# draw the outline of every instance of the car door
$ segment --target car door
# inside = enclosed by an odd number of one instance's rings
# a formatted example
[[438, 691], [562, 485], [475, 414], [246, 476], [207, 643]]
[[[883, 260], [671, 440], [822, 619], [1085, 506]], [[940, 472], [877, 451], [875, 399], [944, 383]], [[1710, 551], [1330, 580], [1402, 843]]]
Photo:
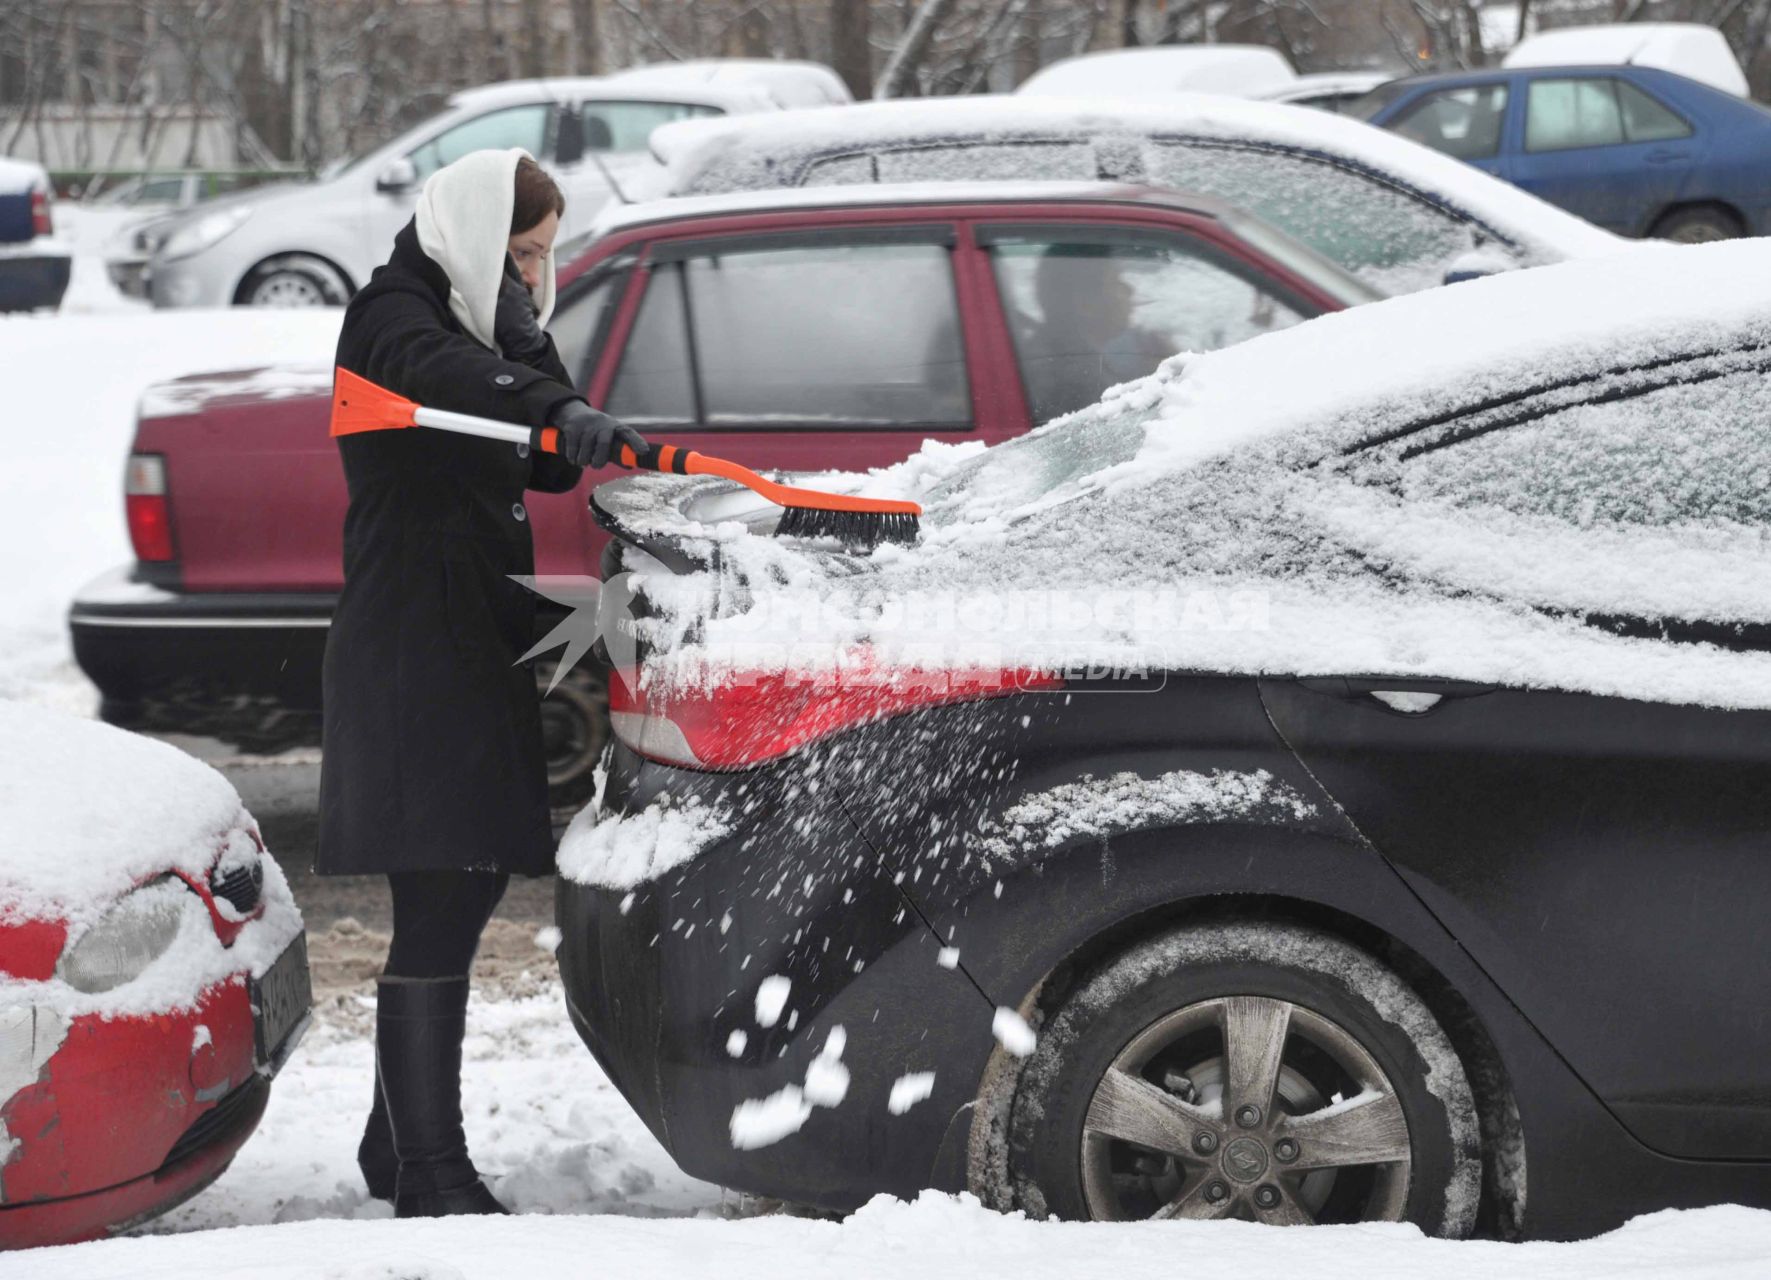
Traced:
[[1062, 222], [1007, 220], [977, 225], [975, 240], [987, 253], [1033, 426], [1095, 403], [1109, 387], [1147, 376], [1166, 358], [1182, 351], [1209, 351], [1298, 323], [1319, 310], [1204, 239], [1179, 230], [1091, 221]]
[[[1771, 684], [1771, 446], [1763, 433], [1771, 392], [1762, 352], [1664, 362], [1421, 428], [1321, 467], [1314, 519], [1366, 565], [1380, 565], [1402, 600], [1481, 601], [1516, 613], [1514, 650], [1481, 649], [1473, 659], [1523, 674], [1486, 685], [1367, 673], [1262, 682], [1274, 724], [1348, 815], [1554, 1047], [1641, 1141], [1666, 1154], [1698, 1158], [1771, 1158], [1771, 957], [1762, 932], [1771, 912], [1771, 712], [1751, 707], [1751, 690]], [[1396, 649], [1405, 659], [1414, 628], [1448, 624], [1398, 607]]]
[[615, 363], [603, 407], [648, 435], [762, 468], [862, 470], [899, 461], [929, 439], [1001, 438], [1001, 408], [975, 401], [970, 352], [977, 344], [962, 315], [954, 264], [959, 228], [939, 218], [899, 225], [801, 229], [655, 241], [636, 274], [637, 308]]
[[1691, 122], [1627, 79], [1601, 74], [1567, 74], [1523, 79], [1524, 107], [1516, 144], [1508, 149], [1507, 176], [1522, 188], [1585, 219], [1623, 234], [1643, 234], [1654, 216], [1678, 199], [1699, 158], [1699, 139]]

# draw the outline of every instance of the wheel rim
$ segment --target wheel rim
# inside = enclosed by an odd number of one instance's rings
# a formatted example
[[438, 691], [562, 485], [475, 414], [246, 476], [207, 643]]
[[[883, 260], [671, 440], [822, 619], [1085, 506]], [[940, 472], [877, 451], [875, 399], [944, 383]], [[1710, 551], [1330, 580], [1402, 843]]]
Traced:
[[547, 694], [547, 679], [537, 671], [538, 684], [544, 695], [541, 702], [541, 722], [549, 790], [563, 789], [588, 776], [594, 768], [604, 746], [603, 722], [599, 714], [601, 684], [567, 678]]
[[327, 304], [323, 292], [313, 280], [299, 273], [283, 271], [269, 276], [252, 290], [252, 304], [256, 306], [275, 307], [319, 307]]
[[1230, 996], [1192, 1004], [1157, 1021], [1122, 1048], [1098, 1084], [1085, 1120], [1081, 1156], [1085, 1198], [1091, 1217], [1104, 1220], [1242, 1218], [1278, 1225], [1401, 1220], [1407, 1207], [1412, 1152], [1405, 1114], [1390, 1079], [1363, 1045], [1344, 1028], [1308, 1008], [1264, 996]]

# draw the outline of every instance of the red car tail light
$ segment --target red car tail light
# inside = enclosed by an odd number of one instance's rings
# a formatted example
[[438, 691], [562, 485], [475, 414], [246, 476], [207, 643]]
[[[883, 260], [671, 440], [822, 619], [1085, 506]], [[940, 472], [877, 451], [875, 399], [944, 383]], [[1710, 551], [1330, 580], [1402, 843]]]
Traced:
[[49, 196], [47, 192], [42, 190], [33, 190], [31, 194], [31, 209], [33, 236], [48, 236], [53, 234], [53, 223]]
[[716, 684], [642, 688], [633, 671], [617, 672], [610, 686], [611, 723], [617, 738], [637, 753], [662, 763], [714, 770], [741, 768], [775, 759], [833, 733], [914, 710], [1062, 687], [1063, 680], [1043, 672], [1019, 668], [967, 668], [948, 671], [888, 670], [863, 662], [826, 673], [736, 673]]
[[137, 453], [130, 456], [126, 471], [125, 490], [127, 525], [138, 560], [152, 562], [166, 562], [175, 559], [169, 499], [167, 491], [165, 460], [162, 455]]

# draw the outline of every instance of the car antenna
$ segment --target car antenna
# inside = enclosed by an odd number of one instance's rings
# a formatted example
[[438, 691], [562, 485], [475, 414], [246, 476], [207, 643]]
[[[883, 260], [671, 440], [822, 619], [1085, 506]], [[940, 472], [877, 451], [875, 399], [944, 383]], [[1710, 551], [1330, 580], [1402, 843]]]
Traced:
[[604, 161], [596, 151], [587, 149], [586, 154], [596, 166], [613, 194], [622, 205], [630, 205], [634, 202], [623, 190]]

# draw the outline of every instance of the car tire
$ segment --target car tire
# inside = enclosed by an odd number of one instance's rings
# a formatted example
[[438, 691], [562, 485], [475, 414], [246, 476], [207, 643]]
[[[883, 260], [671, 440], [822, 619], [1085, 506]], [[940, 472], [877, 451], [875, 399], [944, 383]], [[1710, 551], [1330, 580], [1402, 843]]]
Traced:
[[606, 674], [596, 666], [581, 661], [565, 674], [549, 693], [554, 668], [536, 666], [537, 689], [542, 693], [541, 713], [551, 819], [556, 832], [562, 830], [591, 799], [595, 789], [595, 773], [610, 736]]
[[1696, 205], [1673, 210], [1663, 215], [1654, 225], [1649, 234], [1653, 238], [1683, 243], [1703, 243], [1742, 237], [1746, 232], [1739, 218], [1727, 209], [1714, 205]]
[[236, 294], [236, 303], [243, 306], [285, 308], [341, 306], [349, 301], [351, 290], [340, 272], [322, 259], [305, 254], [286, 254], [266, 260], [247, 273]]
[[[1280, 1225], [1406, 1219], [1433, 1236], [1462, 1237], [1474, 1227], [1481, 1186], [1480, 1142], [1473, 1098], [1463, 1065], [1431, 1012], [1397, 976], [1365, 952], [1332, 935], [1302, 927], [1253, 923], [1185, 926], [1145, 940], [1092, 969], [1047, 1017], [1016, 1087], [1007, 1124], [1007, 1172], [1015, 1203], [1031, 1214], [1077, 1220], [1239, 1217]], [[1250, 1083], [1234, 1087], [1225, 1078], [1234, 1069]]]

